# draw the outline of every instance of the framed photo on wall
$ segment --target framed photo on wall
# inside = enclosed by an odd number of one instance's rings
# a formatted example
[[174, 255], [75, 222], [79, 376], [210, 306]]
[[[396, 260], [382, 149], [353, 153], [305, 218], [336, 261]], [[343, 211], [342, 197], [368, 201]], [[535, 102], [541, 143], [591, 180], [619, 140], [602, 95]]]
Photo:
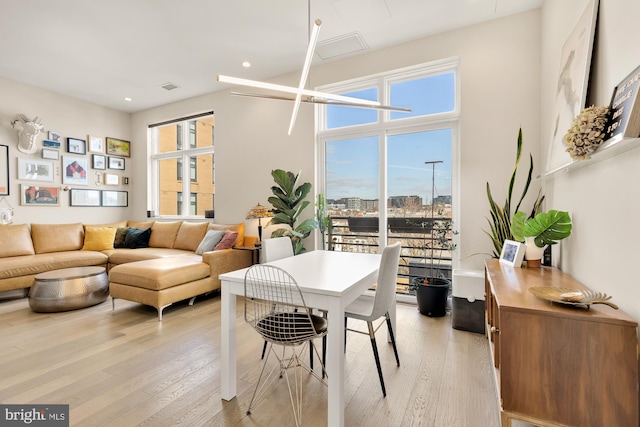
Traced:
[[42, 158], [45, 159], [55, 160], [59, 160], [59, 150], [55, 149], [46, 148], [42, 148]]
[[523, 261], [526, 248], [526, 245], [523, 243], [510, 240], [505, 240], [503, 246], [499, 261], [504, 264], [514, 267], [521, 267], [522, 261]]
[[99, 153], [104, 153], [105, 151], [105, 146], [104, 139], [101, 137], [90, 135], [88, 135], [87, 138], [90, 152]]
[[124, 170], [125, 168], [125, 159], [121, 157], [109, 156], [108, 159], [108, 169]]
[[70, 206], [97, 207], [101, 206], [101, 190], [85, 189], [70, 189], [70, 197], [69, 202]]
[[128, 207], [128, 191], [108, 190], [102, 190], [102, 206], [115, 207]]
[[21, 184], [21, 205], [30, 206], [60, 206], [60, 186], [36, 186], [25, 184]]
[[96, 154], [92, 154], [92, 168], [94, 169], [98, 169], [105, 170], [106, 168], [106, 156], [104, 155]]
[[107, 173], [105, 173], [104, 176], [104, 184], [107, 185], [118, 185], [119, 183], [119, 175]]
[[87, 173], [88, 165], [88, 158], [72, 156], [63, 156], [63, 184], [80, 185], [88, 185], [88, 177]]
[[84, 140], [73, 138], [67, 138], [67, 152], [74, 154], [79, 154], [83, 155], [86, 154], [86, 141]]
[[115, 138], [107, 137], [106, 140], [106, 150], [107, 154], [116, 156], [129, 157], [131, 156], [130, 142], [128, 141]]
[[32, 159], [33, 158], [26, 158], [18, 157], [18, 179], [23, 180], [50, 181], [54, 181], [54, 167], [52, 161]]
[[9, 147], [5, 145], [0, 145], [0, 196], [7, 196], [10, 194], [9, 187]]

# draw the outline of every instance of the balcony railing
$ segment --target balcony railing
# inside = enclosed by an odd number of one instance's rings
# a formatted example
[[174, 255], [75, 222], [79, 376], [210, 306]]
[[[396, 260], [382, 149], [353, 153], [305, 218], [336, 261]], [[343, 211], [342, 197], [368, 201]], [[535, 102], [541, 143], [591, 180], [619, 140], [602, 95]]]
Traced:
[[[409, 282], [416, 277], [440, 277], [451, 278], [452, 258], [451, 244], [452, 244], [451, 218], [441, 217], [389, 217], [387, 225], [387, 233], [388, 245], [400, 241], [402, 246], [398, 275], [397, 288], [398, 293], [409, 294]], [[331, 216], [331, 226], [327, 234], [327, 249], [332, 250], [350, 252], [379, 253], [379, 217], [361, 217]]]

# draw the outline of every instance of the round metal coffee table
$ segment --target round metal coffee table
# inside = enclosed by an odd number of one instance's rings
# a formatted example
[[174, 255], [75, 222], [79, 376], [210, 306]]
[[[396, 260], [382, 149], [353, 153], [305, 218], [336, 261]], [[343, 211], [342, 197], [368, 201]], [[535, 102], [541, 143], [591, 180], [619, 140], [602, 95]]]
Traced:
[[34, 312], [55, 312], [73, 310], [98, 304], [105, 301], [109, 295], [109, 281], [104, 267], [76, 267], [50, 271], [36, 275], [34, 283], [29, 292], [29, 305]]

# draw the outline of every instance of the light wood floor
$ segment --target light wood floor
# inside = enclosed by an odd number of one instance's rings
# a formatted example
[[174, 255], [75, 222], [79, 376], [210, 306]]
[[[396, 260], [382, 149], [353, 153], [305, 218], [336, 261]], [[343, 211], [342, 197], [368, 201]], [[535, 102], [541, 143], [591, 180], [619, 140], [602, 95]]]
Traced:
[[[0, 402], [6, 404], [69, 404], [71, 426], [283, 426], [293, 424], [286, 385], [282, 384], [247, 417], [245, 413], [260, 367], [260, 352], [263, 340], [242, 321], [242, 302], [238, 306], [238, 397], [228, 403], [220, 399], [220, 296], [212, 295], [197, 300], [194, 306], [180, 303], [166, 309], [163, 322], [157, 322], [156, 309], [117, 299], [115, 313], [111, 312], [111, 300], [90, 308], [68, 312], [47, 314], [30, 312], [27, 299], [0, 301]], [[388, 396], [382, 397], [371, 348], [367, 336], [349, 334], [346, 353], [345, 426], [459, 426], [488, 427], [499, 426], [499, 413], [487, 341], [483, 335], [451, 329], [451, 317], [431, 318], [419, 314], [415, 306], [399, 304], [397, 336], [401, 365], [396, 367], [391, 345], [386, 343], [386, 332], [381, 328], [378, 341]], [[326, 388], [310, 376], [305, 389], [304, 426], [326, 426]]]

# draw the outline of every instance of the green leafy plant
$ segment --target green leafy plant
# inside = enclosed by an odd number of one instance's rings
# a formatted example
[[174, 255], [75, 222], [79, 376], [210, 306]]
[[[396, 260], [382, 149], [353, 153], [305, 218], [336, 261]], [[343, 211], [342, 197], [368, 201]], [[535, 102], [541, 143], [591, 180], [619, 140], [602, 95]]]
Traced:
[[570, 235], [572, 228], [571, 219], [567, 211], [550, 210], [547, 212], [539, 213], [533, 218], [527, 219], [526, 214], [522, 212], [516, 212], [512, 218], [511, 229], [514, 239], [523, 243], [527, 237], [535, 237], [534, 241], [537, 247], [542, 248], [548, 245], [553, 245]]
[[[515, 165], [509, 184], [507, 196], [504, 205], [500, 206], [496, 203], [492, 195], [489, 182], [486, 185], [487, 196], [489, 202], [491, 219], [487, 218], [490, 227], [490, 231], [483, 230], [491, 239], [493, 246], [493, 258], [499, 258], [505, 240], [513, 240], [513, 236], [511, 231], [512, 205], [512, 198], [517, 172], [521, 158], [523, 141], [522, 134], [522, 129], [519, 129], [517, 144], [517, 149]], [[519, 211], [520, 206], [528, 191], [531, 182], [533, 170], [533, 159], [530, 153], [530, 164], [526, 182], [519, 200], [515, 208], [515, 212]], [[533, 207], [531, 214], [532, 218], [537, 213], [545, 197], [539, 193]]]
[[[448, 281], [442, 271], [441, 265], [442, 259], [442, 255], [444, 251], [452, 252], [457, 249], [457, 245], [452, 241], [452, 237], [460, 233], [456, 230], [452, 229], [452, 221], [449, 219], [434, 219], [433, 223], [425, 222], [420, 223], [425, 235], [428, 228], [431, 224], [431, 240], [423, 239], [423, 245], [425, 266], [424, 271], [424, 277], [419, 277], [411, 281], [409, 287], [410, 290], [415, 290], [422, 285], [428, 285], [430, 280], [442, 282], [441, 278]], [[431, 254], [430, 268], [426, 268], [426, 264], [428, 259], [427, 254]], [[434, 268], [435, 252], [438, 251], [437, 264]]]
[[317, 195], [316, 208], [316, 220], [318, 224], [318, 228], [320, 232], [322, 241], [322, 250], [326, 249], [326, 233], [330, 233], [331, 225], [331, 218], [327, 214], [327, 209], [326, 200], [324, 194], [320, 193]]
[[302, 241], [319, 225], [315, 219], [307, 219], [298, 224], [296, 224], [302, 212], [311, 202], [304, 200], [311, 190], [311, 184], [307, 182], [299, 185], [301, 171], [297, 174], [279, 169], [275, 169], [271, 173], [276, 185], [271, 187], [272, 192], [274, 196], [269, 197], [268, 201], [273, 207], [272, 211], [274, 215], [269, 224], [281, 224], [288, 225], [290, 228], [280, 228], [273, 231], [270, 237], [278, 237], [287, 236], [291, 238], [294, 251], [296, 255], [306, 251]]

